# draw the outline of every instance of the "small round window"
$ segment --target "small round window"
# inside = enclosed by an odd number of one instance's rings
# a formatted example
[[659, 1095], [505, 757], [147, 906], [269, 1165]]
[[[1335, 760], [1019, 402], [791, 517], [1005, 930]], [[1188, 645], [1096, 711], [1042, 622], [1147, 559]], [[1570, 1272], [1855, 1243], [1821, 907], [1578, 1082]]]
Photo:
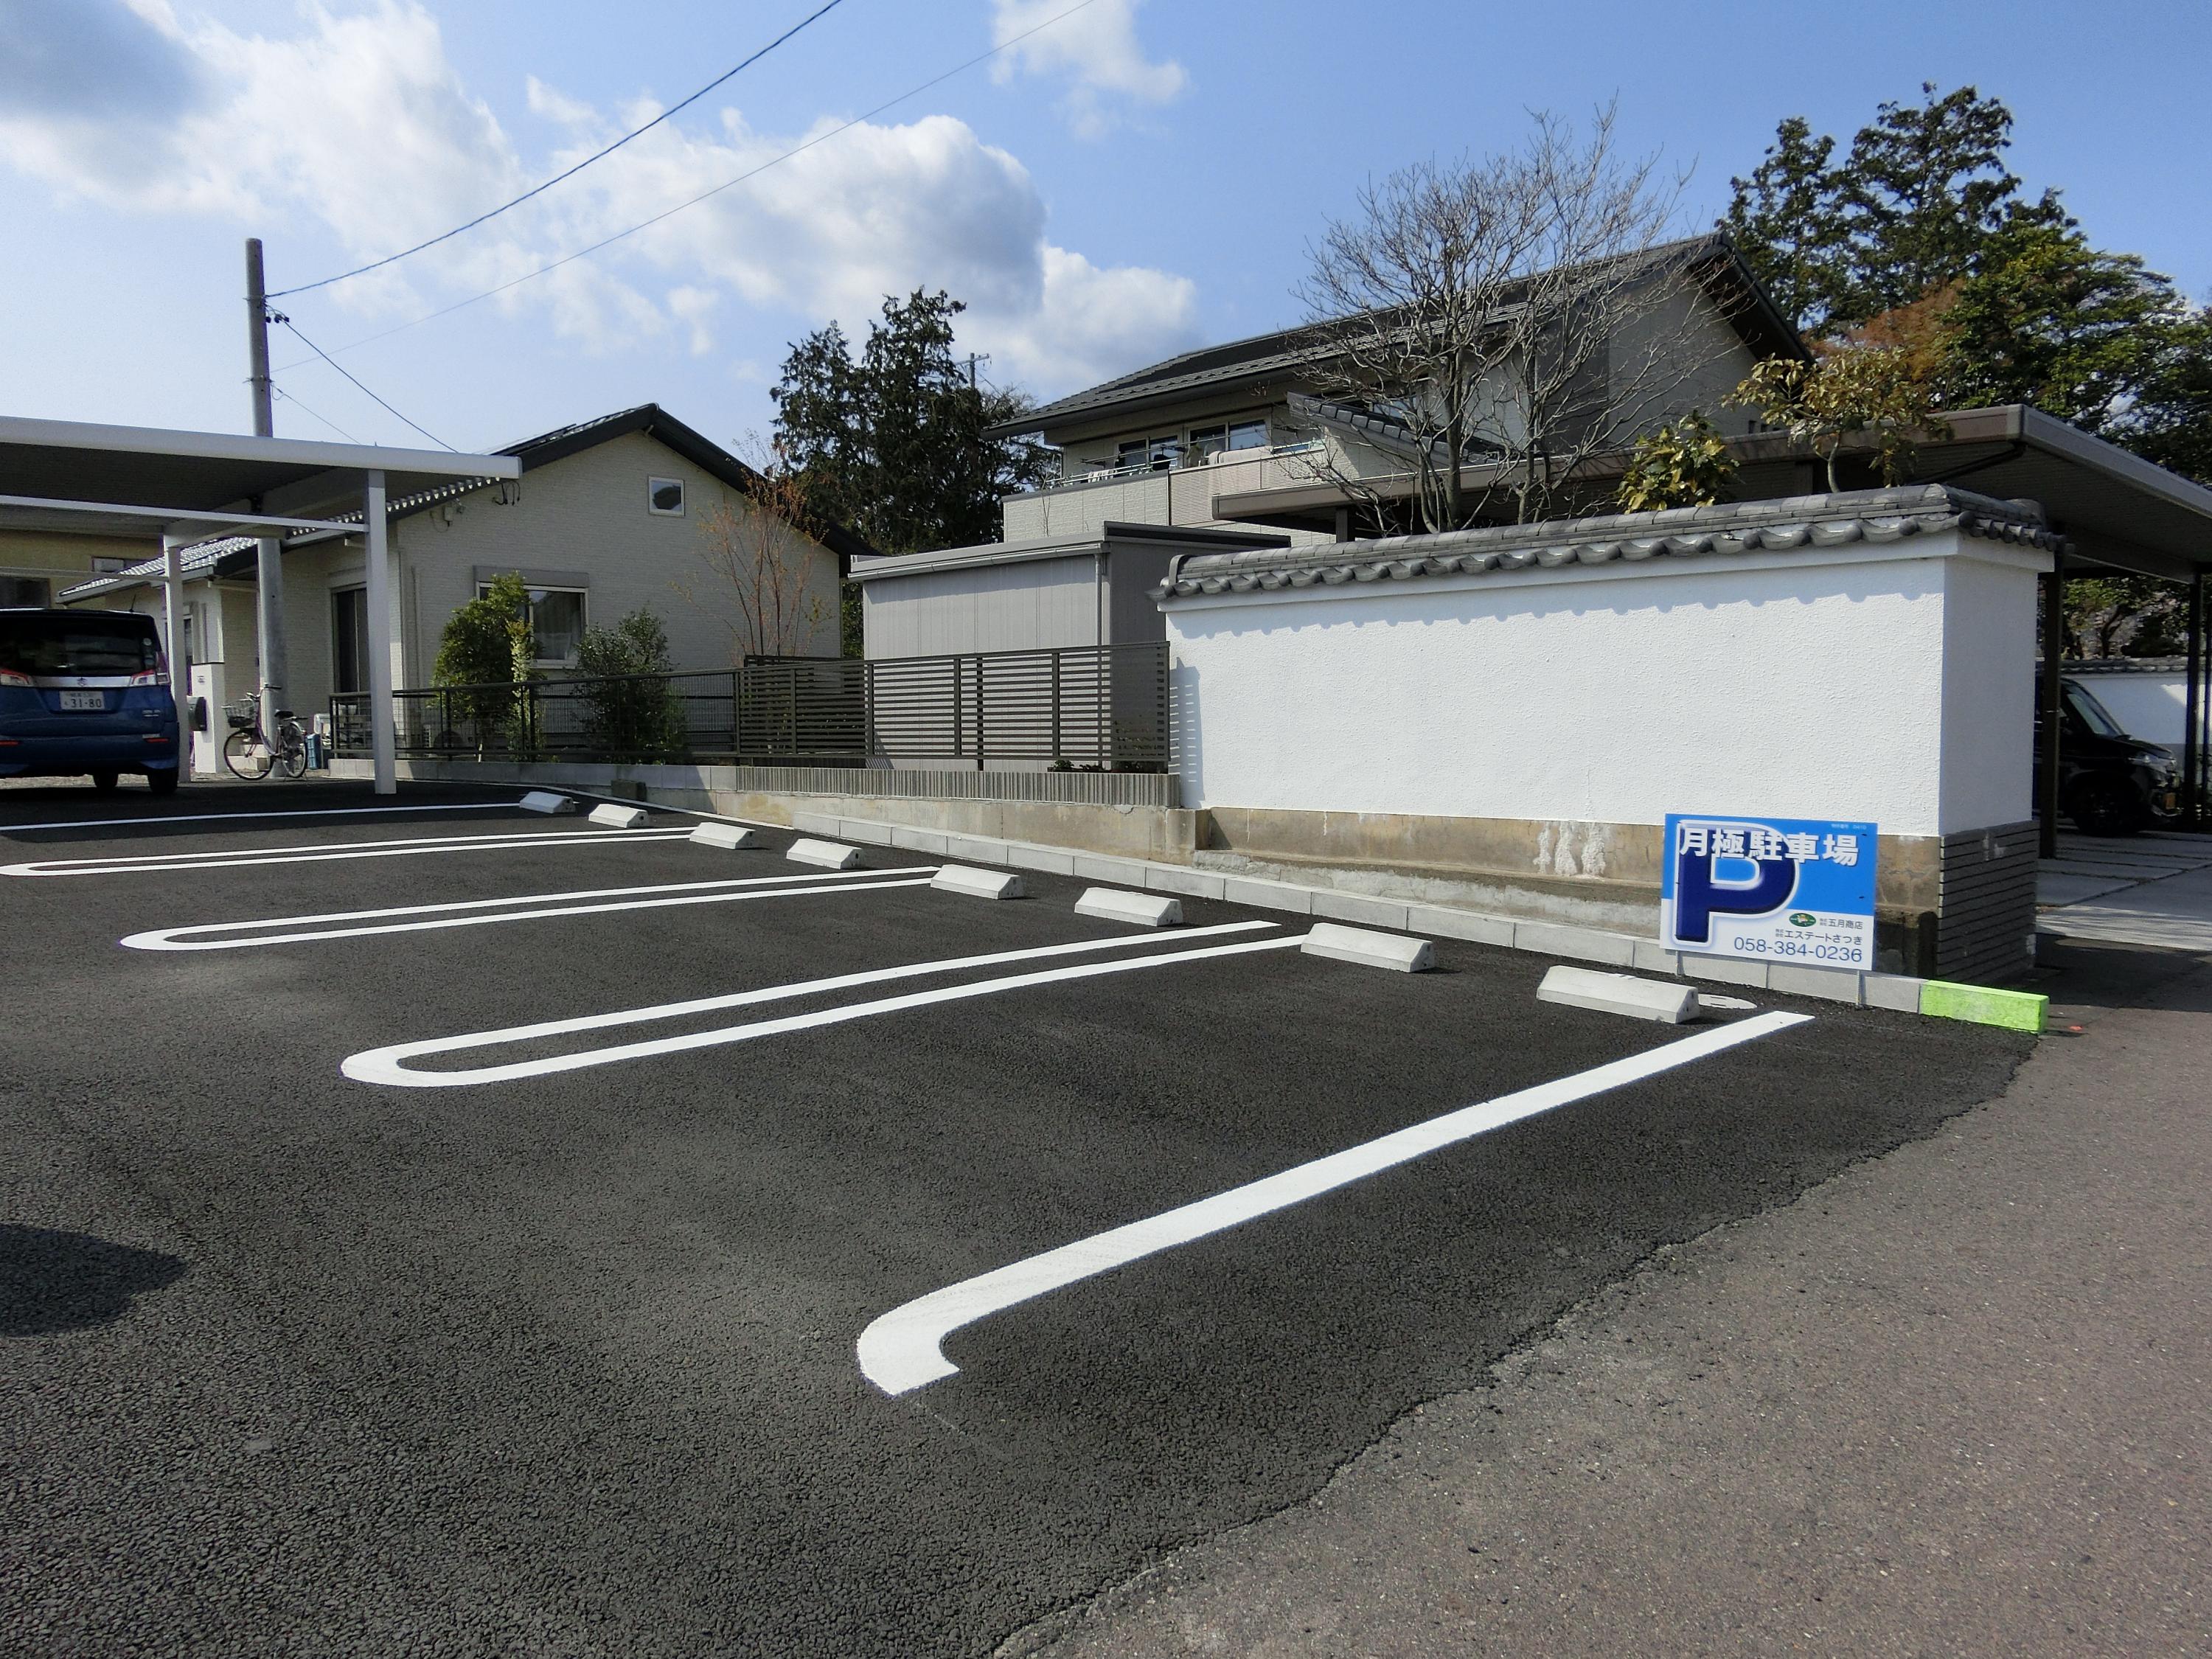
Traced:
[[648, 501], [649, 510], [653, 514], [670, 516], [682, 516], [685, 510], [684, 486], [682, 480], [655, 477], [649, 479]]

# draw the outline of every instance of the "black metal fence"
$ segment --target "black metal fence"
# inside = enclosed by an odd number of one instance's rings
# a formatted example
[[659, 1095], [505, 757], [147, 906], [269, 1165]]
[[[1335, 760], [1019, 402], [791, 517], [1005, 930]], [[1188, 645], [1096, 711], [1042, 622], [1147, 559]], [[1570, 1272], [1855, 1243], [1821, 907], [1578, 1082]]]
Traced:
[[[1159, 772], [1168, 767], [1169, 682], [1166, 644], [1158, 643], [885, 659], [752, 657], [737, 669], [655, 675], [549, 678], [516, 684], [403, 690], [394, 693], [398, 753], [417, 758], [866, 765], [870, 760]], [[330, 699], [335, 752], [355, 757], [370, 752], [368, 696], [343, 693]]]

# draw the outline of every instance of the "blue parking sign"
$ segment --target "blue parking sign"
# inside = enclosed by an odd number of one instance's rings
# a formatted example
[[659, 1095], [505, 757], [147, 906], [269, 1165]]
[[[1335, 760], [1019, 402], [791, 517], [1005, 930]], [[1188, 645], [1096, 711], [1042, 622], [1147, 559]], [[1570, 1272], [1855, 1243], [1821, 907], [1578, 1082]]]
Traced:
[[1859, 970], [1873, 969], [1877, 829], [1869, 823], [1670, 813], [1665, 820], [1666, 850], [1662, 880], [1662, 944], [1669, 950]]

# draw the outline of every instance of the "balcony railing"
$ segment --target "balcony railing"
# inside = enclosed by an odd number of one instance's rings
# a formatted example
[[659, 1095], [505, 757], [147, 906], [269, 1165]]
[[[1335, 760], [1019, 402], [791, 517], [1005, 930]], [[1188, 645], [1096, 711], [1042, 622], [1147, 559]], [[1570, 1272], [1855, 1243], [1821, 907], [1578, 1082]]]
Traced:
[[[394, 692], [397, 752], [410, 758], [862, 765], [876, 761], [1156, 772], [1168, 766], [1169, 692], [1167, 646], [1153, 643], [878, 659], [750, 657], [738, 669], [653, 675], [552, 678], [502, 684], [410, 689]], [[330, 700], [335, 753], [356, 757], [370, 752], [368, 697], [342, 693]]]
[[1067, 466], [1064, 457], [1060, 472], [1040, 482], [1036, 489], [1043, 490], [1115, 483], [1172, 473], [1189, 474], [1206, 465], [1223, 465], [1295, 456], [1316, 452], [1326, 447], [1320, 439], [1260, 448], [1215, 452], [1205, 461], [1186, 465], [1178, 459], [1153, 459], [1102, 467]]

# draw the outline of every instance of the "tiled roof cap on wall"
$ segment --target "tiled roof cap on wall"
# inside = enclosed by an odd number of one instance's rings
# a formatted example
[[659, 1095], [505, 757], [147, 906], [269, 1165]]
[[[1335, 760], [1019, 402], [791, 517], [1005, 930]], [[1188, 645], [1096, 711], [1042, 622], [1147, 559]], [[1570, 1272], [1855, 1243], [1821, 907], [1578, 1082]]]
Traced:
[[1151, 592], [1156, 600], [1320, 585], [1394, 580], [1658, 558], [1694, 558], [1866, 543], [1882, 545], [1943, 530], [2057, 553], [2068, 550], [2066, 540], [2048, 529], [2035, 502], [2000, 501], [1938, 483], [1386, 538], [1289, 550], [1258, 550], [1182, 556], [1170, 565], [1165, 583]]

